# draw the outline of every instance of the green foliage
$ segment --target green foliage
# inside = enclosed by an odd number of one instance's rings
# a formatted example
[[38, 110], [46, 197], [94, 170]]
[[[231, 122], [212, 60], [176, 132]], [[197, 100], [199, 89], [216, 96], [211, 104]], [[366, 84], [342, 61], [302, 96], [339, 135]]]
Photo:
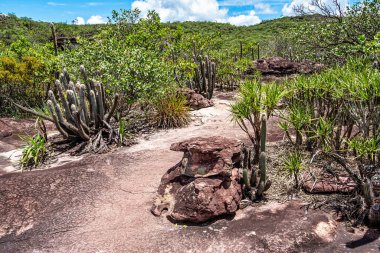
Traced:
[[[43, 105], [43, 99], [46, 94], [45, 89], [48, 85], [49, 80], [46, 76], [50, 71], [48, 66], [39, 58], [32, 56], [23, 56], [19, 59], [14, 57], [2, 56], [0, 59], [0, 92], [2, 96], [9, 98], [18, 102], [30, 104], [37, 107]], [[0, 112], [3, 115], [9, 113], [15, 115], [14, 109], [10, 109], [10, 104], [5, 99], [1, 99], [0, 106], [5, 109]]]
[[262, 84], [257, 80], [247, 80], [240, 86], [239, 93], [239, 98], [237, 102], [231, 106], [231, 109], [234, 120], [249, 119], [253, 115], [265, 112], [269, 117], [277, 107], [281, 99], [286, 93], [280, 84], [272, 83]]
[[[345, 138], [350, 138], [352, 134], [352, 129], [355, 125], [365, 137], [372, 133], [378, 132], [376, 125], [379, 119], [378, 115], [379, 109], [376, 101], [379, 94], [379, 89], [380, 73], [373, 70], [365, 60], [359, 59], [350, 61], [344, 66], [326, 70], [320, 74], [313, 75], [308, 77], [301, 76], [285, 84], [286, 88], [289, 92], [286, 101], [288, 113], [284, 117], [288, 124], [282, 126], [285, 130], [290, 127], [301, 133], [316, 147], [322, 147], [327, 150], [334, 150], [342, 148], [341, 144]], [[369, 126], [368, 122], [373, 122]]]
[[136, 20], [134, 12], [124, 11], [120, 14], [113, 12], [113, 18], [116, 23], [115, 25], [108, 24], [101, 33], [91, 40], [81, 39], [81, 46], [61, 55], [60, 64], [67, 67], [70, 72], [76, 73], [72, 71], [79, 65], [85, 65], [89, 74], [105, 84], [107, 93], [120, 92], [123, 96], [123, 100], [128, 104], [132, 104], [137, 101], [144, 99], [151, 99], [162, 94], [167, 87], [171, 86], [174, 82], [170, 67], [163, 60], [163, 56], [158, 54], [157, 45], [156, 41], [165, 32], [160, 30], [161, 24], [157, 16], [149, 16], [145, 19]]
[[265, 113], [269, 118], [277, 107], [281, 99], [286, 94], [281, 85], [274, 83], [261, 84], [259, 80], [247, 80], [240, 86], [239, 93], [239, 98], [235, 103], [231, 105], [231, 110], [232, 118], [248, 136], [254, 146], [255, 154], [255, 160], [258, 161], [260, 150], [261, 113]]
[[306, 59], [311, 59], [320, 62], [335, 64], [350, 57], [355, 56], [368, 55], [364, 50], [358, 50], [358, 46], [362, 44], [364, 40], [371, 40], [379, 33], [380, 21], [380, 2], [377, 0], [363, 0], [348, 8], [343, 17], [335, 16], [329, 17], [322, 19], [318, 22], [311, 24], [305, 24], [293, 30], [289, 36], [293, 42], [293, 53], [297, 58]]
[[172, 92], [163, 96], [156, 100], [153, 105], [155, 111], [154, 115], [154, 119], [155, 125], [161, 128], [173, 128], [182, 127], [188, 125], [190, 121], [190, 116], [189, 109], [186, 105], [188, 101], [184, 95]]
[[44, 137], [43, 137], [39, 134], [37, 134], [37, 135], [33, 137], [29, 137], [25, 139], [26, 143], [23, 149], [21, 158], [20, 158], [19, 162], [22, 172], [25, 168], [30, 167], [38, 167], [45, 159], [47, 154], [46, 145], [46, 141]]
[[[48, 22], [34, 21], [30, 18], [22, 17], [17, 17], [13, 14], [8, 14], [0, 16], [0, 42], [2, 42], [6, 45], [9, 45], [23, 37], [27, 39], [31, 43], [35, 46], [38, 44], [43, 45], [50, 41], [51, 31]], [[55, 25], [57, 29], [58, 34], [63, 37], [67, 37], [86, 36], [86, 35], [98, 33], [99, 29], [102, 25], [80, 25], [80, 26], [62, 23], [56, 23]]]
[[293, 176], [295, 180], [295, 187], [298, 188], [299, 184], [298, 176], [300, 172], [304, 167], [303, 166], [302, 158], [301, 154], [297, 151], [293, 152], [290, 152], [285, 159], [283, 167], [285, 168], [289, 175]]
[[288, 173], [292, 175], [295, 174], [299, 174], [299, 173], [303, 167], [302, 162], [302, 157], [300, 153], [296, 151], [297, 152], [293, 152], [289, 153], [284, 161], [284, 167], [287, 171]]
[[347, 141], [349, 147], [357, 156], [362, 158], [366, 156], [373, 162], [375, 162], [374, 159], [376, 154], [380, 152], [380, 137], [378, 136], [373, 136], [371, 137], [366, 139], [362, 137], [355, 138]]
[[119, 114], [118, 119], [118, 146], [119, 146], [123, 145], [125, 138], [127, 129], [126, 128], [126, 120], [121, 118]]

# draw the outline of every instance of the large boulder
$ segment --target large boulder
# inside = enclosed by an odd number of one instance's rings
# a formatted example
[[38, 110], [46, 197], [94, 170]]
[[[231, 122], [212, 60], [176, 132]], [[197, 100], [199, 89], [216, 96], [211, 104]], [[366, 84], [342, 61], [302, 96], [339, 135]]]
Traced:
[[247, 69], [245, 73], [246, 75], [252, 74], [256, 71], [259, 71], [263, 75], [283, 76], [297, 74], [309, 74], [319, 72], [325, 65], [316, 63], [309, 61], [298, 62], [294, 62], [284, 58], [278, 57], [271, 57], [273, 58], [261, 59], [254, 62], [254, 69]]
[[186, 97], [187, 101], [187, 106], [188, 106], [193, 110], [198, 110], [200, 109], [214, 106], [214, 103], [210, 100], [206, 98], [200, 94], [196, 93], [197, 92], [193, 90], [188, 88], [183, 88], [178, 90], [178, 92], [182, 94]]
[[242, 188], [239, 182], [239, 177], [238, 168], [241, 164], [243, 144], [238, 140], [221, 137], [211, 137], [209, 138], [195, 138], [178, 143], [172, 144], [171, 150], [184, 152], [184, 156], [180, 162], [165, 173], [161, 180], [156, 200], [152, 207], [152, 214], [159, 216], [165, 212], [169, 219], [176, 221], [188, 221], [196, 223], [200, 223], [219, 216], [229, 214], [235, 213], [239, 206], [242, 196]]

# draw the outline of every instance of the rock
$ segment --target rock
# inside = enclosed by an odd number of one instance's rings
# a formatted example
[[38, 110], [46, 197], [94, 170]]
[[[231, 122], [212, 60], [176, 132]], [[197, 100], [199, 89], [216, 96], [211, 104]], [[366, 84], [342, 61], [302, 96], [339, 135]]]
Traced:
[[4, 129], [6, 130], [0, 130], [0, 139], [8, 137], [13, 135], [13, 132], [10, 130]]
[[340, 176], [337, 178], [329, 174], [325, 174], [321, 179], [318, 179], [314, 184], [314, 180], [310, 177], [306, 179], [303, 185], [303, 188], [306, 192], [311, 193], [319, 193], [323, 194], [340, 193], [350, 193], [356, 188], [356, 184], [351, 178], [344, 176]]
[[251, 75], [257, 70], [263, 74], [261, 75], [269, 75], [280, 76], [298, 74], [309, 74], [313, 73], [318, 72], [323, 69], [324, 65], [316, 63], [310, 61], [298, 62], [293, 62], [287, 59], [279, 57], [272, 57], [274, 58], [260, 59], [254, 62], [254, 68], [247, 69], [245, 72], [246, 75]]
[[200, 109], [214, 106], [214, 104], [211, 100], [207, 99], [203, 96], [202, 95], [197, 93], [193, 90], [188, 88], [183, 88], [178, 90], [178, 92], [186, 96], [187, 100], [187, 106], [194, 110], [198, 110]]
[[231, 214], [235, 213], [239, 207], [242, 196], [242, 187], [239, 183], [239, 177], [238, 168], [241, 162], [243, 144], [237, 140], [220, 137], [212, 137], [208, 138], [195, 138], [178, 143], [172, 144], [171, 150], [184, 152], [183, 160], [167, 171], [162, 178], [158, 191], [158, 195], [156, 200], [152, 207], [152, 214], [159, 216], [166, 210], [168, 218], [177, 221], [188, 221], [196, 223], [204, 222], [222, 215]]

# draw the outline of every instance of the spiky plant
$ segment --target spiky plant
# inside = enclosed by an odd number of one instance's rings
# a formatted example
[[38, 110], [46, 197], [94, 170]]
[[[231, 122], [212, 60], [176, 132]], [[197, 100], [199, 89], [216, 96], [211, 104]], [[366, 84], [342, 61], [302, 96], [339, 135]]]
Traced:
[[46, 139], [42, 135], [38, 133], [38, 134], [32, 137], [28, 137], [23, 141], [27, 141], [23, 149], [21, 157], [19, 161], [21, 171], [28, 167], [36, 167], [40, 165], [45, 159], [47, 154], [46, 141]]
[[289, 174], [290, 175], [294, 177], [295, 183], [295, 188], [297, 188], [298, 190], [299, 184], [299, 180], [298, 176], [303, 167], [302, 158], [301, 154], [299, 152], [295, 151], [296, 152], [290, 152], [284, 161], [284, 167]]
[[119, 136], [110, 124], [110, 121], [118, 105], [119, 96], [116, 94], [112, 102], [108, 105], [103, 84], [89, 79], [83, 66], [81, 66], [80, 71], [84, 80], [84, 84], [77, 81], [75, 85], [65, 68], [59, 76], [60, 80], [56, 80], [55, 85], [58, 95], [58, 100], [52, 90], [49, 90], [47, 104], [50, 114], [49, 116], [16, 104], [16, 106], [24, 110], [54, 123], [57, 129], [63, 137], [65, 139], [72, 142], [84, 143], [81, 152], [101, 152], [107, 149], [107, 145], [119, 142]]
[[181, 94], [174, 92], [165, 97], [161, 98], [154, 102], [154, 111], [155, 109], [154, 118], [154, 122], [157, 127], [164, 128], [173, 128], [182, 127], [188, 125], [190, 121], [190, 113], [189, 109], [186, 105], [187, 101], [185, 96]]
[[262, 84], [257, 80], [247, 80], [240, 87], [238, 101], [231, 105], [231, 110], [232, 118], [247, 135], [252, 143], [254, 152], [254, 160], [256, 164], [259, 162], [261, 134], [261, 113], [265, 113], [268, 117], [272, 116], [273, 112], [277, 107], [281, 99], [285, 94], [285, 92], [279, 85], [274, 83]]

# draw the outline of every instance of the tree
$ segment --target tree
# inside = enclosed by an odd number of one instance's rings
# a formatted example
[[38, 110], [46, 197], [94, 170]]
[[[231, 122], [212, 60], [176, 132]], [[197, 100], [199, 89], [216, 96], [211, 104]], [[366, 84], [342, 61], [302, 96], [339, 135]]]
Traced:
[[302, 55], [306, 58], [331, 63], [343, 61], [349, 57], [354, 55], [358, 56], [366, 54], [356, 50], [356, 46], [360, 44], [360, 36], [364, 36], [367, 39], [373, 39], [379, 31], [380, 23], [380, 0], [365, 0], [345, 9], [343, 7], [338, 0], [334, 0], [328, 5], [325, 1], [319, 0], [312, 0], [309, 7], [302, 6], [298, 6], [294, 9], [299, 15], [312, 14], [316, 14], [320, 15], [320, 22], [310, 25], [304, 25], [299, 29], [293, 31], [292, 36], [295, 46], [295, 54]]

